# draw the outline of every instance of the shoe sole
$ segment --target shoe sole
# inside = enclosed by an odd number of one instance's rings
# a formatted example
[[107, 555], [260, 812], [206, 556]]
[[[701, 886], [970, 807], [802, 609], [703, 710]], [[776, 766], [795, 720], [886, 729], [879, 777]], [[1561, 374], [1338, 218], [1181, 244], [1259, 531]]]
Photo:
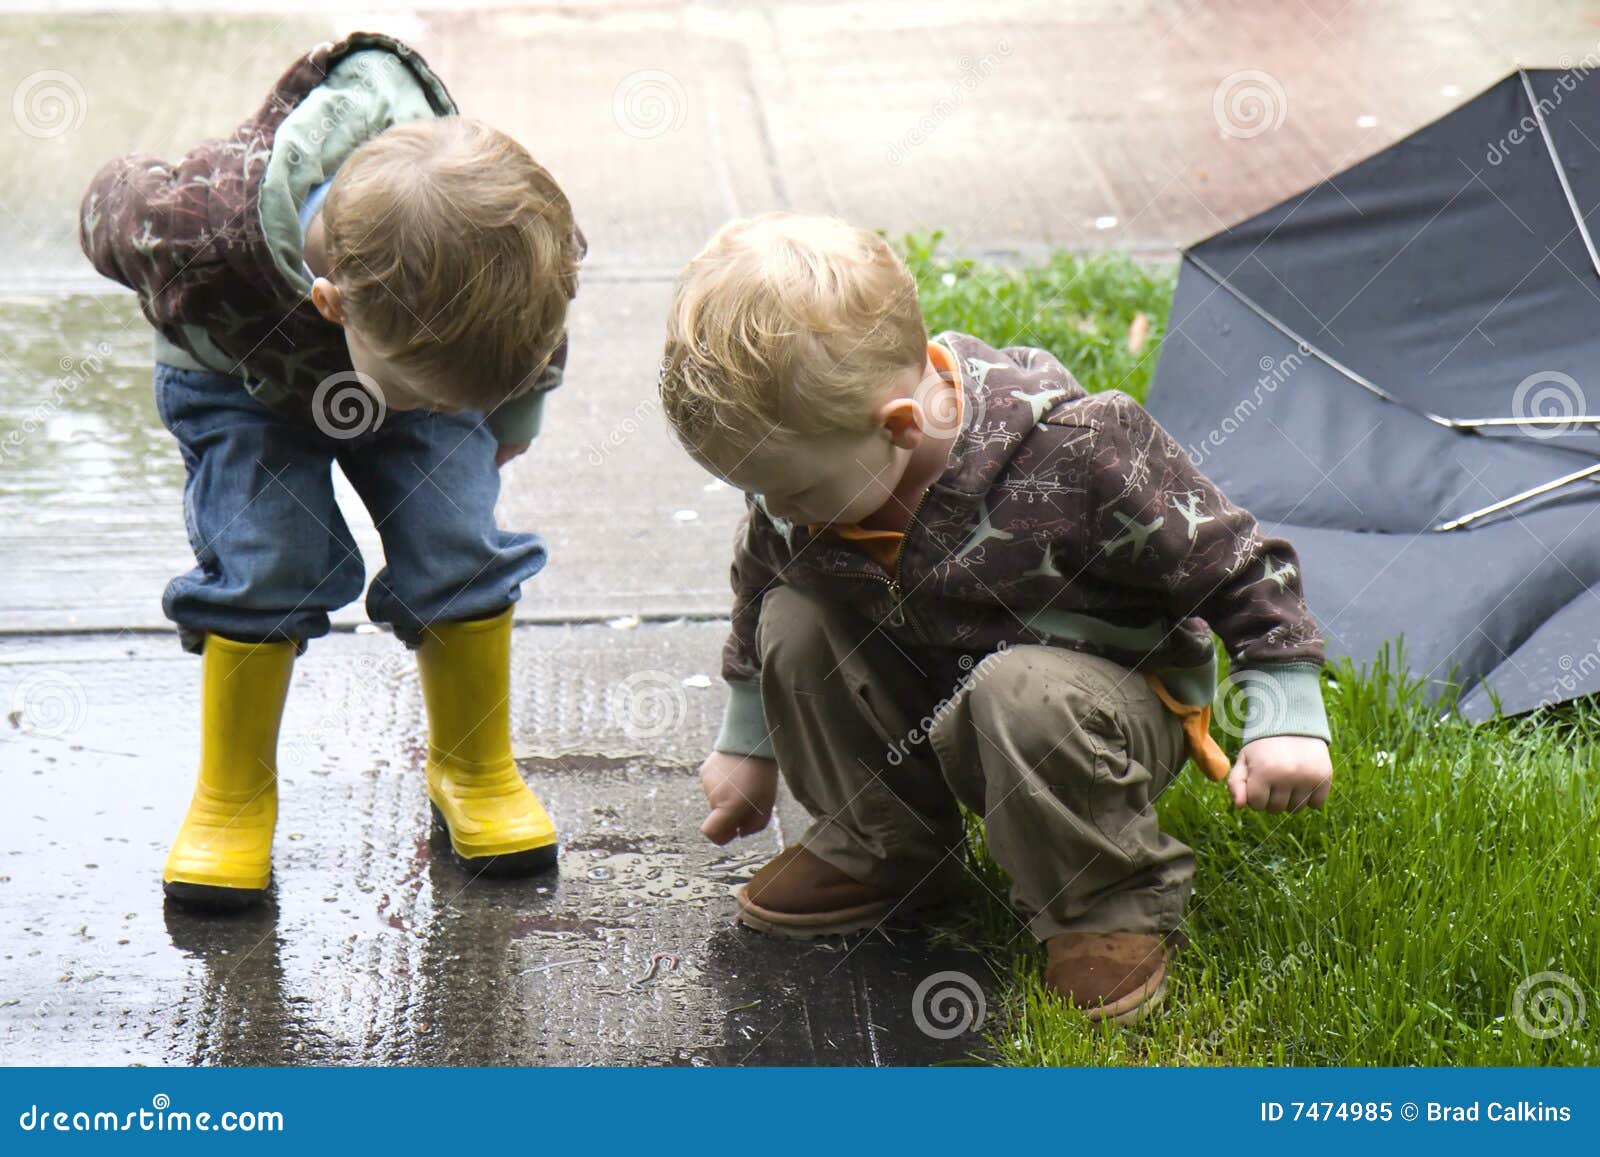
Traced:
[[1166, 976], [1164, 970], [1154, 989], [1147, 992], [1137, 990], [1113, 1003], [1085, 1011], [1088, 1019], [1096, 1023], [1106, 1022], [1120, 1027], [1136, 1023], [1149, 1017], [1162, 1005], [1167, 989]]
[[443, 814], [437, 806], [429, 801], [434, 826], [445, 835], [451, 849], [452, 856], [464, 867], [478, 874], [500, 877], [519, 877], [543, 872], [558, 866], [559, 846], [555, 837], [549, 843], [511, 853], [474, 857], [465, 855], [456, 848]]
[[163, 891], [166, 897], [188, 909], [213, 912], [236, 912], [263, 902], [267, 897], [268, 889], [241, 888], [176, 881], [163, 882]]
[[875, 927], [901, 906], [901, 901], [881, 901], [851, 909], [815, 914], [788, 914], [765, 909], [747, 899], [745, 889], [741, 887], [736, 896], [737, 906], [736, 921], [766, 935], [793, 940], [807, 940], [846, 935]]

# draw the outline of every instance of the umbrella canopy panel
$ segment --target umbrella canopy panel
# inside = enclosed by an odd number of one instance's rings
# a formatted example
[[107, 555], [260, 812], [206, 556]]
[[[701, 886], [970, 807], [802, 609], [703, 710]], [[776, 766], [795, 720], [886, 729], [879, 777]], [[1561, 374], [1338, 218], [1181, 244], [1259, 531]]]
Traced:
[[[1510, 419], [1587, 413], [1588, 393], [1600, 414], [1592, 370], [1600, 356], [1600, 286], [1588, 223], [1600, 210], [1600, 86], [1576, 82], [1568, 72], [1543, 70], [1512, 75], [1475, 99], [1366, 161], [1191, 249], [1190, 256], [1234, 293], [1358, 376], [1416, 410], [1455, 419]], [[1600, 432], [1585, 428], [1560, 439], [1600, 458]], [[1487, 431], [1527, 434], [1515, 426]]]
[[[1564, 485], [1445, 532], [1435, 527], [1598, 464], [1600, 433], [1576, 420], [1590, 414], [1584, 388], [1600, 358], [1600, 286], [1584, 221], [1600, 208], [1600, 87], [1564, 86], [1565, 72], [1519, 73], [1388, 150], [1186, 252], [1148, 407], [1210, 478], [1299, 550], [1307, 599], [1327, 635], [1330, 655], [1370, 662], [1388, 641], [1403, 639], [1407, 666], [1437, 691], [1457, 684], [1469, 718], [1517, 712], [1600, 690], [1600, 488], [1593, 479]], [[1454, 429], [1443, 420], [1502, 419], [1502, 425]], [[1544, 426], [1525, 421], [1541, 414], [1559, 419]]]

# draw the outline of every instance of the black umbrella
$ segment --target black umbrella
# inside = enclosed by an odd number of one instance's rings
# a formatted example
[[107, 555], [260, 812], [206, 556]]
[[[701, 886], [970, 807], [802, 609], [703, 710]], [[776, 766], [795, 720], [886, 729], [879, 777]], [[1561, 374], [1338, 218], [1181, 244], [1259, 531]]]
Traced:
[[1454, 679], [1469, 718], [1492, 714], [1491, 692], [1509, 714], [1600, 690], [1600, 425], [1600, 217], [1600, 76], [1572, 69], [1519, 71], [1449, 114], [1347, 171], [1185, 251], [1149, 408], [1212, 479], [1299, 550], [1307, 599], [1326, 632], [1330, 654], [1370, 662], [1388, 640], [1403, 636], [1406, 666], [1440, 692]]

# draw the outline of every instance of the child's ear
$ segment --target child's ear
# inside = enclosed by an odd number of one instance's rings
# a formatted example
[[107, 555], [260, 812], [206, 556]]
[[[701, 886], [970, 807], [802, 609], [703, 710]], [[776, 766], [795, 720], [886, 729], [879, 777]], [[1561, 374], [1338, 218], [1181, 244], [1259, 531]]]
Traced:
[[342, 305], [338, 288], [326, 277], [319, 277], [314, 280], [311, 293], [311, 298], [315, 308], [324, 319], [336, 325], [343, 325]]
[[913, 398], [903, 397], [888, 400], [881, 404], [877, 416], [878, 422], [889, 436], [891, 443], [899, 449], [914, 450], [924, 438], [924, 426], [927, 420], [920, 403]]

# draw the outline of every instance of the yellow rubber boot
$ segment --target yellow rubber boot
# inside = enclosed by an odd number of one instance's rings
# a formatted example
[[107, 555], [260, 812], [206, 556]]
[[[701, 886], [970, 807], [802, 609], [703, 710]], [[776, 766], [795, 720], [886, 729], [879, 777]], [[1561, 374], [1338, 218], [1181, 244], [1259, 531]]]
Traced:
[[276, 742], [297, 648], [293, 642], [248, 643], [207, 633], [202, 649], [201, 750], [198, 780], [189, 808], [168, 856], [163, 873], [164, 892], [174, 900], [201, 907], [238, 908], [263, 898], [271, 879], [270, 853], [277, 812]]
[[498, 874], [521, 874], [551, 867], [557, 860], [557, 834], [548, 813], [521, 777], [512, 756], [510, 733], [510, 655], [512, 608], [489, 619], [434, 624], [426, 629], [416, 654], [429, 724], [427, 788], [436, 819], [447, 829], [454, 852], [473, 869]]

